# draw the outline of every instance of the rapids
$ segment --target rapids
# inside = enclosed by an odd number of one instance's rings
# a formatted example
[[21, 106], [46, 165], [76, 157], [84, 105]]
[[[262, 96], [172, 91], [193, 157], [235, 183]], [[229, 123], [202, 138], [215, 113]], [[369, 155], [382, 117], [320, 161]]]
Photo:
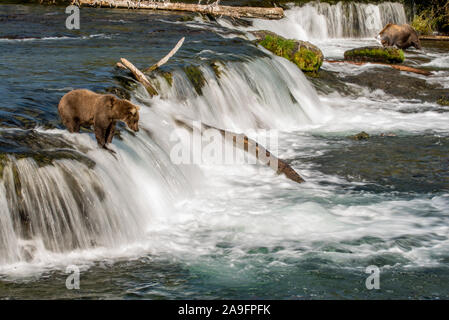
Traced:
[[[279, 21], [254, 21], [253, 27], [232, 26], [227, 20], [209, 21], [186, 15], [106, 9], [82, 9], [82, 30], [71, 32], [65, 29], [63, 7], [0, 5], [0, 17], [16, 15], [7, 22], [0, 18], [0, 97], [0, 297], [31, 297], [156, 298], [411, 298], [447, 298], [449, 247], [449, 187], [448, 182], [449, 112], [432, 101], [408, 97], [349, 81], [350, 76], [363, 78], [365, 73], [381, 77], [391, 71], [369, 65], [362, 68], [324, 63], [322, 79], [307, 78], [293, 64], [249, 43], [246, 31], [260, 28], [318, 44], [327, 57], [341, 57], [346, 48], [374, 43], [375, 31], [388, 21], [405, 22], [403, 6], [397, 3], [368, 4], [340, 3], [333, 5], [313, 2], [286, 11], [286, 18]], [[298, 185], [263, 166], [210, 164], [174, 165], [169, 158], [175, 141], [170, 139], [176, 126], [173, 119], [177, 114], [261, 139], [272, 129], [279, 135], [277, 155], [290, 163], [308, 182]], [[69, 134], [59, 122], [56, 106], [61, 96], [70, 89], [84, 87], [101, 92], [112, 86], [128, 89], [132, 101], [141, 106], [141, 130], [133, 135], [122, 126], [112, 145], [117, 157], [97, 148], [93, 133]], [[172, 85], [159, 73], [154, 78], [162, 96], [150, 98], [143, 88], [112, 67], [123, 56], [139, 66], [149, 66], [169, 51], [182, 34], [187, 38], [181, 50], [161, 69], [172, 74]], [[412, 63], [437, 71], [431, 79], [412, 78], [427, 85], [448, 81], [447, 48], [433, 45], [420, 52], [406, 53]], [[81, 291], [69, 291], [65, 288], [66, 266], [75, 264], [82, 270]], [[382, 269], [381, 291], [367, 291], [364, 285], [368, 265], [375, 265]], [[185, 69], [194, 65], [204, 78], [200, 93]], [[363, 130], [373, 136], [368, 142], [358, 142], [347, 137]]]

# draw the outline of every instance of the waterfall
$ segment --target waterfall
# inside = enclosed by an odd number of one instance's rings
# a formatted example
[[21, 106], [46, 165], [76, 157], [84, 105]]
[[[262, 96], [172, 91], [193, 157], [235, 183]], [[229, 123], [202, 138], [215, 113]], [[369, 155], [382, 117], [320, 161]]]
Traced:
[[113, 248], [135, 242], [143, 238], [146, 228], [153, 220], [169, 211], [169, 203], [179, 194], [181, 189], [188, 187], [183, 175], [174, 167], [155, 143], [145, 133], [135, 137], [123, 134], [123, 140], [118, 143], [119, 152], [116, 159], [97, 149], [93, 140], [86, 135], [75, 136], [60, 130], [46, 131], [39, 134], [63, 136], [81, 149], [88, 149], [87, 155], [95, 165], [90, 166], [77, 160], [67, 159], [53, 160], [52, 164], [41, 166], [32, 158], [17, 159], [10, 155], [4, 163], [2, 180], [0, 180], [0, 240], [0, 264], [31, 259], [34, 253], [40, 246], [47, 251], [59, 253], [77, 249], [83, 250], [95, 247]]
[[[169, 217], [175, 203], [190, 194], [197, 180], [201, 183], [204, 178], [199, 167], [172, 164], [169, 156], [173, 142], [169, 138], [175, 127], [173, 116], [182, 115], [220, 127], [240, 131], [261, 128], [273, 128], [292, 129], [324, 121], [328, 115], [328, 108], [321, 103], [316, 93], [300, 70], [290, 62], [267, 53], [267, 56], [242, 62], [219, 63], [214, 68], [207, 64], [198, 67], [202, 80], [200, 93], [183, 69], [174, 70], [172, 87], [162, 75], [155, 79], [162, 96], [150, 98], [141, 85], [133, 91], [132, 101], [141, 105], [140, 118], [140, 131], [134, 135], [122, 129], [121, 138], [115, 138], [112, 147], [117, 153], [113, 155], [97, 147], [92, 133], [71, 134], [64, 130], [54, 129], [50, 130], [34, 129], [35, 134], [47, 136], [45, 140], [64, 139], [76, 152], [90, 161], [62, 158], [45, 164], [32, 157], [17, 157], [12, 154], [0, 157], [0, 266], [37, 259], [45, 259], [49, 253], [64, 253], [76, 250], [88, 250], [92, 248], [118, 248], [133, 243], [147, 241], [148, 232]], [[39, 152], [54, 152], [54, 146], [49, 142], [48, 147], [42, 146]]]
[[404, 8], [401, 3], [393, 2], [386, 2], [378, 4], [372, 4], [349, 2], [339, 2], [336, 4], [332, 4], [321, 2], [309, 2], [302, 6], [296, 6], [285, 11], [286, 18], [276, 21], [272, 21], [256, 20], [253, 26], [257, 29], [265, 29], [270, 30], [286, 37], [305, 40], [324, 40], [330, 38], [370, 38], [375, 36], [387, 23], [404, 24], [407, 20]]

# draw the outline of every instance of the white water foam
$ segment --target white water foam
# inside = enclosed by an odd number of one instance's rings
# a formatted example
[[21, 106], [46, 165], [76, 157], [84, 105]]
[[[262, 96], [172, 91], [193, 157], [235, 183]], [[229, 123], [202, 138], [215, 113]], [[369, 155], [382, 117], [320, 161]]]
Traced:
[[[435, 250], [447, 250], [447, 229], [434, 221], [412, 213], [439, 210], [443, 215], [445, 208], [444, 198], [430, 200], [424, 197], [411, 201], [399, 202], [388, 197], [379, 200], [378, 195], [339, 194], [337, 187], [320, 185], [321, 180], [350, 185], [338, 177], [327, 176], [299, 162], [293, 165], [306, 177], [307, 183], [298, 185], [262, 166], [174, 166], [168, 157], [171, 146], [167, 139], [174, 128], [172, 116], [179, 114], [224, 128], [240, 131], [259, 128], [282, 129], [285, 142], [279, 155], [296, 158], [322, 152], [326, 147], [322, 140], [309, 135], [315, 132], [343, 132], [360, 129], [381, 130], [448, 130], [449, 120], [445, 114], [406, 114], [395, 111], [395, 105], [403, 103], [384, 96], [382, 92], [373, 92], [372, 96], [348, 99], [337, 94], [320, 98], [304, 76], [294, 65], [284, 59], [272, 56], [239, 63], [229, 63], [220, 66], [222, 72], [219, 78], [210, 67], [201, 66], [206, 82], [201, 95], [197, 94], [183, 71], [174, 72], [172, 88], [160, 77], [162, 96], [150, 99], [140, 86], [134, 95], [135, 103], [143, 102], [141, 113], [141, 132], [134, 136], [124, 132], [121, 140], [115, 139], [112, 148], [117, 151], [116, 159], [108, 153], [97, 148], [93, 137], [87, 134], [70, 134], [62, 130], [45, 130], [41, 133], [60, 135], [97, 164], [91, 169], [75, 160], [56, 160], [53, 166], [38, 167], [31, 159], [11, 160], [17, 171], [6, 165], [1, 190], [14, 190], [14, 174], [18, 174], [23, 185], [23, 202], [0, 195], [2, 239], [0, 274], [21, 275], [76, 263], [88, 267], [93, 260], [136, 256], [150, 253], [157, 256], [193, 262], [208, 254], [222, 252], [218, 245], [224, 242], [229, 243], [229, 263], [246, 255], [249, 249], [260, 246], [284, 248], [274, 255], [277, 262], [286, 263], [291, 259], [300, 259], [317, 250], [325, 243], [333, 243], [375, 235], [388, 243], [405, 234], [438, 234], [444, 239], [427, 242], [411, 252], [400, 248], [393, 243], [385, 249], [374, 244], [361, 246], [344, 245], [352, 254], [324, 254], [339, 261], [350, 261], [354, 256], [365, 257], [390, 251], [398, 253], [409, 263], [424, 264], [438, 263], [430, 255]], [[13, 227], [17, 216], [7, 203], [13, 203], [12, 208], [24, 208], [32, 214], [31, 222], [38, 231], [34, 239], [24, 241]], [[31, 257], [26, 258], [28, 246], [32, 246]], [[72, 178], [67, 180], [66, 171]]]

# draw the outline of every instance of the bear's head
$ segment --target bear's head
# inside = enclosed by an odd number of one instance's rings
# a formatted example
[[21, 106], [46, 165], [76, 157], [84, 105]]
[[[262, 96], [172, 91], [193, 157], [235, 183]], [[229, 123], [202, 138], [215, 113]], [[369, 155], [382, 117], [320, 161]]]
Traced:
[[391, 23], [389, 23], [381, 30], [376, 38], [383, 46], [387, 46], [388, 45], [388, 41], [391, 33], [390, 29], [392, 29], [393, 24]]
[[131, 130], [138, 132], [139, 130], [138, 122], [139, 120], [139, 109], [141, 108], [133, 104], [129, 100], [114, 98], [112, 103], [114, 112], [118, 120], [124, 121]]

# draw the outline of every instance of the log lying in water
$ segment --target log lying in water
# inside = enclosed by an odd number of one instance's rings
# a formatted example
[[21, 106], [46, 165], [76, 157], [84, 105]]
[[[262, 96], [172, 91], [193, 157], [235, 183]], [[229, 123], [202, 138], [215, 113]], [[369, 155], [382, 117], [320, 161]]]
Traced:
[[[276, 157], [269, 151], [255, 141], [242, 134], [239, 134], [204, 124], [201, 124], [201, 130], [213, 129], [219, 131], [223, 137], [232, 138], [234, 147], [236, 146], [242, 149], [246, 152], [254, 156], [263, 163], [275, 170], [278, 175], [283, 174], [289, 179], [298, 183], [302, 183], [306, 181], [285, 161]], [[175, 121], [178, 125], [192, 131], [194, 130], [193, 121], [179, 118], [176, 118]], [[240, 143], [237, 142], [244, 142]]]
[[420, 38], [418, 39], [423, 40], [427, 40], [444, 41], [449, 41], [449, 36], [437, 36], [423, 35], [418, 37]]
[[411, 67], [402, 65], [391, 64], [376, 62], [359, 62], [355, 61], [339, 60], [325, 60], [325, 62], [332, 63], [347, 63], [355, 65], [363, 65], [368, 63], [382, 65], [389, 66], [395, 69], [402, 71], [410, 72], [427, 76], [428, 76], [433, 74], [429, 71], [423, 70]]
[[243, 7], [238, 7], [215, 5], [205, 5], [181, 3], [170, 3], [147, 1], [123, 0], [74, 0], [72, 4], [91, 6], [122, 8], [135, 9], [144, 9], [161, 10], [178, 11], [195, 12], [203, 14], [208, 14], [216, 16], [228, 16], [236, 18], [251, 18], [274, 19], [283, 19], [284, 13], [282, 8]]

